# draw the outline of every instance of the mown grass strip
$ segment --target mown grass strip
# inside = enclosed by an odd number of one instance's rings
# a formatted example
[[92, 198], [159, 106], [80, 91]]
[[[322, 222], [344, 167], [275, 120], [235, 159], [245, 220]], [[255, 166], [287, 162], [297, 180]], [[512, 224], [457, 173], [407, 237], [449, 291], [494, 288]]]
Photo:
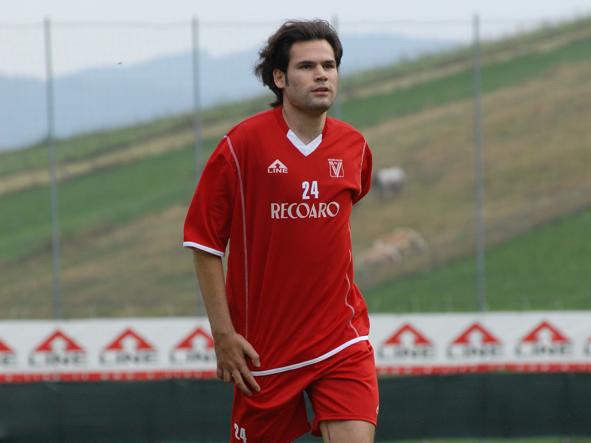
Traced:
[[[376, 125], [390, 119], [421, 111], [428, 108], [445, 104], [454, 101], [468, 99], [473, 93], [473, 74], [470, 69], [456, 74], [436, 79], [385, 94], [353, 99], [343, 103], [343, 118], [361, 128]], [[483, 67], [482, 72], [482, 92], [489, 93], [502, 88], [513, 86], [532, 79], [542, 77], [551, 69], [561, 64], [587, 60], [591, 59], [591, 39], [586, 39], [546, 52], [542, 52], [524, 55], [507, 61], [492, 63]]]
[[[90, 233], [94, 230], [120, 224], [189, 198], [196, 181], [193, 148], [189, 146], [185, 149], [149, 158], [122, 167], [110, 168], [64, 182], [59, 189], [59, 218], [61, 234], [65, 238], [85, 232]], [[48, 245], [50, 234], [49, 194], [47, 188], [38, 188], [5, 196], [0, 199], [0, 259], [7, 260], [20, 258]]]

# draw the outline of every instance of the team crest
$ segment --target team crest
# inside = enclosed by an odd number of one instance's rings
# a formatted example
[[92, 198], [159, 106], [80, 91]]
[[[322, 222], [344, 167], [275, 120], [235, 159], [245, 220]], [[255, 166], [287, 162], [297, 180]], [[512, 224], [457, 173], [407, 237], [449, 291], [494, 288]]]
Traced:
[[340, 178], [344, 177], [344, 172], [343, 163], [342, 159], [328, 159], [329, 167], [330, 177], [335, 178]]

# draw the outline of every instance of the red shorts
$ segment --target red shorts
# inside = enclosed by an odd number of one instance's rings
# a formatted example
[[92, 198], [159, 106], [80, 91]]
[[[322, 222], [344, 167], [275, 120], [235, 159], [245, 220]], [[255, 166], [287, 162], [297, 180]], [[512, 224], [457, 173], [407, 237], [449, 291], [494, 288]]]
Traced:
[[235, 387], [230, 442], [269, 443], [287, 443], [310, 431], [310, 426], [307, 419], [304, 395], [304, 391], [308, 394], [315, 414], [312, 426], [312, 434], [320, 435], [319, 422], [329, 420], [362, 420], [376, 425], [379, 401], [376, 372], [373, 349], [368, 341], [363, 341], [350, 346], [324, 361], [297, 369], [277, 374], [255, 377], [262, 391], [251, 396], [244, 395]]

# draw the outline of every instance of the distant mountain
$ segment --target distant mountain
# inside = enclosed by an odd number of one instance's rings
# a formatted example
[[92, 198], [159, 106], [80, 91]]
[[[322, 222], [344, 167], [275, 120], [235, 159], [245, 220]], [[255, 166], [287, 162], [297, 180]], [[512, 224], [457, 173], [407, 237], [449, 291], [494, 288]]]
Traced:
[[[193, 104], [192, 63], [191, 53], [180, 53], [129, 66], [119, 65], [115, 67], [89, 69], [54, 79], [56, 103], [56, 131], [58, 136], [63, 137], [82, 132], [126, 125], [190, 110]], [[46, 104], [44, 81], [22, 77], [0, 77], [0, 149], [13, 148], [33, 142], [42, 138], [46, 130]], [[260, 95], [265, 90], [251, 73], [258, 53], [253, 49], [243, 52], [216, 57], [200, 50], [201, 101], [204, 106]], [[419, 39], [388, 35], [373, 35], [369, 36], [343, 36], [343, 43], [345, 50], [341, 68], [344, 75], [374, 67], [389, 64], [404, 58], [412, 58], [427, 52], [435, 52], [455, 46], [453, 42]]]

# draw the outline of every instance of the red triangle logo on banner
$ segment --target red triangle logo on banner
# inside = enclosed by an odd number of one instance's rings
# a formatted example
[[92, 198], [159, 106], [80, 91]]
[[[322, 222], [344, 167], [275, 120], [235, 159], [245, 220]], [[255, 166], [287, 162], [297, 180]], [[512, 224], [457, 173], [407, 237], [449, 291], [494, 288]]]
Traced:
[[145, 350], [154, 351], [155, 349], [151, 344], [132, 329], [128, 328], [117, 337], [105, 348], [106, 351], [110, 351], [114, 350], [119, 351], [124, 350], [123, 343], [126, 339], [131, 339], [135, 344], [135, 350]]
[[432, 343], [429, 339], [410, 324], [406, 323], [397, 330], [397, 331], [384, 342], [384, 345], [402, 345], [401, 341], [402, 337], [405, 333], [413, 335], [414, 345], [421, 346], [425, 346], [432, 345]]
[[547, 331], [550, 335], [552, 343], [568, 343], [569, 339], [553, 326], [548, 321], [544, 320], [521, 340], [524, 343], [537, 343], [539, 340], [539, 334], [544, 331]]
[[483, 344], [500, 345], [501, 343], [499, 339], [493, 335], [490, 331], [484, 328], [480, 323], [476, 322], [471, 325], [464, 331], [454, 340], [453, 339], [452, 345], [465, 345], [470, 343], [470, 339], [471, 335], [476, 333], [481, 335]]
[[7, 345], [4, 341], [0, 340], [0, 353], [14, 353], [14, 350]]
[[206, 349], [214, 349], [214, 342], [212, 337], [201, 327], [198, 327], [179, 343], [174, 349], [177, 350], [190, 350], [194, 348], [195, 337], [202, 337], [204, 340]]
[[53, 347], [56, 341], [61, 341], [65, 343], [65, 352], [84, 352], [81, 346], [70, 337], [64, 333], [59, 329], [58, 329], [52, 334], [37, 347], [33, 352], [52, 352], [54, 351]]

